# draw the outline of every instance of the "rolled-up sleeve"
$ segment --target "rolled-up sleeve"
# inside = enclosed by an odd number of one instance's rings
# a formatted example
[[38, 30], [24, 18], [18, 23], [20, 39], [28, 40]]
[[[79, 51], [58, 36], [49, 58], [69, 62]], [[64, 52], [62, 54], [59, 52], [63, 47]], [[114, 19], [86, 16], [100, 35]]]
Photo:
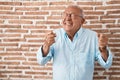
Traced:
[[112, 64], [112, 61], [113, 57], [112, 59], [113, 56], [109, 48], [107, 46], [108, 53], [108, 57], [107, 61], [104, 61], [104, 60], [101, 55], [101, 53], [98, 54], [97, 57], [99, 64], [103, 67], [107, 69], [108, 67], [109, 69]]
[[42, 45], [38, 50], [37, 55], [37, 60], [40, 65], [45, 65], [52, 57], [52, 49], [50, 48], [48, 55], [45, 57], [43, 57], [42, 49]]

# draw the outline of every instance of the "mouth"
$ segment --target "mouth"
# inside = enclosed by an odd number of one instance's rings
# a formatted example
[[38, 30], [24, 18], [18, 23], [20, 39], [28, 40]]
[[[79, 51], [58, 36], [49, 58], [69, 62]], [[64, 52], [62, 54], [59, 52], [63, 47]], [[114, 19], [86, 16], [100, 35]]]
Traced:
[[64, 24], [68, 26], [72, 26], [74, 24], [71, 22], [65, 22]]

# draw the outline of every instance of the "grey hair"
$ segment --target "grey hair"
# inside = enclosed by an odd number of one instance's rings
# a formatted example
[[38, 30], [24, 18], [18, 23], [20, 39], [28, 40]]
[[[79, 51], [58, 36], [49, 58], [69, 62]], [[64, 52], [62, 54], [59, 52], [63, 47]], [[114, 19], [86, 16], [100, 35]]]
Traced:
[[84, 20], [85, 16], [84, 18], [84, 12], [82, 8], [81, 8], [77, 5], [70, 5], [67, 7], [71, 7], [76, 8], [80, 10], [80, 15]]

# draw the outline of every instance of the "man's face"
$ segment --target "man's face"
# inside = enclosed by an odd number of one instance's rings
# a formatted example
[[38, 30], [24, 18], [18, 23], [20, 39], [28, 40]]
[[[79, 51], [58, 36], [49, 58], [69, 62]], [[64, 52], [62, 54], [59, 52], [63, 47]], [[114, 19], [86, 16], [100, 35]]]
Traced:
[[82, 13], [81, 14], [80, 9], [75, 7], [70, 7], [66, 8], [62, 15], [63, 22], [62, 20], [63, 24], [63, 29], [64, 27], [65, 31], [69, 32], [72, 31], [76, 31], [80, 28], [84, 21], [83, 22]]

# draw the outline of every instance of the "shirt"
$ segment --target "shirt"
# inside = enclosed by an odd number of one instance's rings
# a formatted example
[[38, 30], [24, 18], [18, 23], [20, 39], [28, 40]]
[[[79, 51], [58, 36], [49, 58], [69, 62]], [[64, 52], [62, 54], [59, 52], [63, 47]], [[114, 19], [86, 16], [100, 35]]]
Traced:
[[37, 59], [39, 64], [43, 65], [47, 63], [50, 59], [53, 59], [53, 80], [93, 80], [94, 66], [95, 61], [99, 61], [98, 62], [102, 67], [106, 68], [110, 68], [110, 67], [112, 63], [112, 54], [109, 48], [107, 47], [109, 55], [107, 61], [105, 62], [102, 57], [100, 52], [98, 44], [98, 40], [97, 33], [91, 30], [87, 29], [81, 27], [77, 32], [74, 37], [72, 42], [68, 37], [68, 36], [63, 28], [58, 29], [54, 31], [56, 34], [55, 43], [51, 45], [48, 55], [45, 57], [42, 56], [41, 46], [39, 49], [37, 53]]

